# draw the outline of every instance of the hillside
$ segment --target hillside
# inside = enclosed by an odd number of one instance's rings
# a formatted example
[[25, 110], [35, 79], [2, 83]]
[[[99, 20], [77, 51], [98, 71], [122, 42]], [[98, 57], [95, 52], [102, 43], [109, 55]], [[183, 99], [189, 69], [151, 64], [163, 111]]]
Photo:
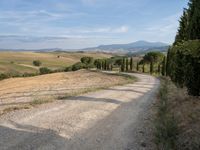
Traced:
[[93, 52], [86, 53], [80, 52], [58, 52], [60, 51], [54, 52], [21, 52], [7, 51], [4, 51], [0, 52], [0, 73], [33, 73], [37, 72], [39, 68], [34, 66], [33, 66], [32, 62], [35, 60], [40, 60], [42, 63], [42, 67], [47, 67], [51, 69], [61, 69], [73, 64], [79, 61], [81, 57], [88, 56], [90, 56], [96, 58], [107, 58], [112, 57], [112, 54], [101, 53]]

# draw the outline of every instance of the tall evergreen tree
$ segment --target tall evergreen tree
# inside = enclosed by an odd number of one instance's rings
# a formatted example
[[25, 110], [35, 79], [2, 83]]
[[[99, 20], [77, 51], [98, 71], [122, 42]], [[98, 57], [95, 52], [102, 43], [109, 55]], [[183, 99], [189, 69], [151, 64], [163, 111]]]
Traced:
[[170, 60], [170, 48], [169, 48], [167, 53], [167, 57], [166, 60], [167, 58], [166, 63], [166, 76], [169, 76], [170, 74], [170, 64], [169, 66]]
[[179, 27], [175, 40], [174, 44], [176, 44], [183, 41], [188, 40], [188, 31], [187, 33], [188, 25], [188, 13], [187, 9], [184, 9], [183, 15], [181, 17], [179, 23]]
[[165, 76], [166, 74], [166, 57], [163, 58], [162, 67], [162, 75]]
[[131, 56], [130, 63], [130, 70], [133, 71], [133, 58]]
[[122, 73], [123, 71], [123, 62], [122, 60], [121, 68], [120, 69]]
[[104, 60], [102, 60], [101, 65], [101, 70], [104, 70]]
[[138, 72], [139, 70], [139, 62], [137, 62], [137, 67], [136, 68]]
[[154, 70], [153, 69], [154, 65], [153, 67], [153, 62], [151, 60], [150, 65], [150, 72], [152, 75]]
[[126, 70], [128, 73], [129, 65], [129, 61], [127, 57], [126, 59]]
[[107, 70], [107, 60], [105, 60], [104, 65], [104, 70]]
[[123, 58], [121, 70], [123, 73], [125, 70], [125, 58]]
[[160, 75], [161, 69], [161, 65], [159, 63], [158, 65], [158, 75]]
[[200, 0], [190, 0], [188, 6], [189, 4], [188, 15], [188, 28], [189, 40], [191, 40], [200, 39]]
[[143, 63], [143, 73], [145, 73], [145, 63]]

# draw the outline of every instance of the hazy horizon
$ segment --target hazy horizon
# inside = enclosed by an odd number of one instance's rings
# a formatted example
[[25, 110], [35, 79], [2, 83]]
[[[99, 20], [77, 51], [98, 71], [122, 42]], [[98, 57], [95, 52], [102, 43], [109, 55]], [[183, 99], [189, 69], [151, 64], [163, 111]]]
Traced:
[[11, 49], [40, 49], [51, 48], [74, 49], [79, 49], [89, 47], [95, 47], [104, 44], [123, 44], [130, 43], [135, 41], [142, 40], [153, 42], [161, 42], [171, 44], [174, 39], [178, 26], [178, 20], [182, 13], [184, 7], [187, 7], [187, 1], [173, 0], [166, 1], [152, 0], [82, 0], [67, 1], [63, 0], [53, 0], [49, 2], [48, 0], [1, 0], [0, 3], [0, 48]]

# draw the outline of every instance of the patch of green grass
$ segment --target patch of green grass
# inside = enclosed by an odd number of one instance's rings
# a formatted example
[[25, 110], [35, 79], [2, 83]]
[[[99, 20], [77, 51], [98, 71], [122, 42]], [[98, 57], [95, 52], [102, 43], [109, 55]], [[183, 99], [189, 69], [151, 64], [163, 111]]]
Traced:
[[29, 103], [29, 105], [34, 106], [35, 106], [47, 103], [53, 102], [53, 99], [45, 99], [47, 100], [43, 99], [36, 99], [32, 101]]
[[30, 109], [30, 106], [26, 105], [22, 105], [24, 106], [14, 106], [3, 109], [3, 110], [0, 114], [1, 115], [8, 113], [12, 111], [20, 110], [25, 109]]

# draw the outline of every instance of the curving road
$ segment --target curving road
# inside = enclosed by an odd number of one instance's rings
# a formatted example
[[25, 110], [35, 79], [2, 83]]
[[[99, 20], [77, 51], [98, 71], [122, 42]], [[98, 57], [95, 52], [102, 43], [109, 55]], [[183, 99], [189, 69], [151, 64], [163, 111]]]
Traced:
[[155, 94], [159, 85], [159, 81], [152, 76], [139, 74], [131, 74], [138, 78], [139, 80], [133, 84], [130, 84], [122, 86], [113, 87], [108, 89], [86, 94], [49, 104], [42, 105], [39, 107], [28, 110], [23, 110], [10, 113], [1, 117], [0, 120], [0, 150], [125, 150], [131, 149], [135, 150], [144, 149], [151, 149], [148, 141], [145, 141], [150, 131], [148, 129], [149, 123], [148, 123], [151, 107], [155, 99]]

